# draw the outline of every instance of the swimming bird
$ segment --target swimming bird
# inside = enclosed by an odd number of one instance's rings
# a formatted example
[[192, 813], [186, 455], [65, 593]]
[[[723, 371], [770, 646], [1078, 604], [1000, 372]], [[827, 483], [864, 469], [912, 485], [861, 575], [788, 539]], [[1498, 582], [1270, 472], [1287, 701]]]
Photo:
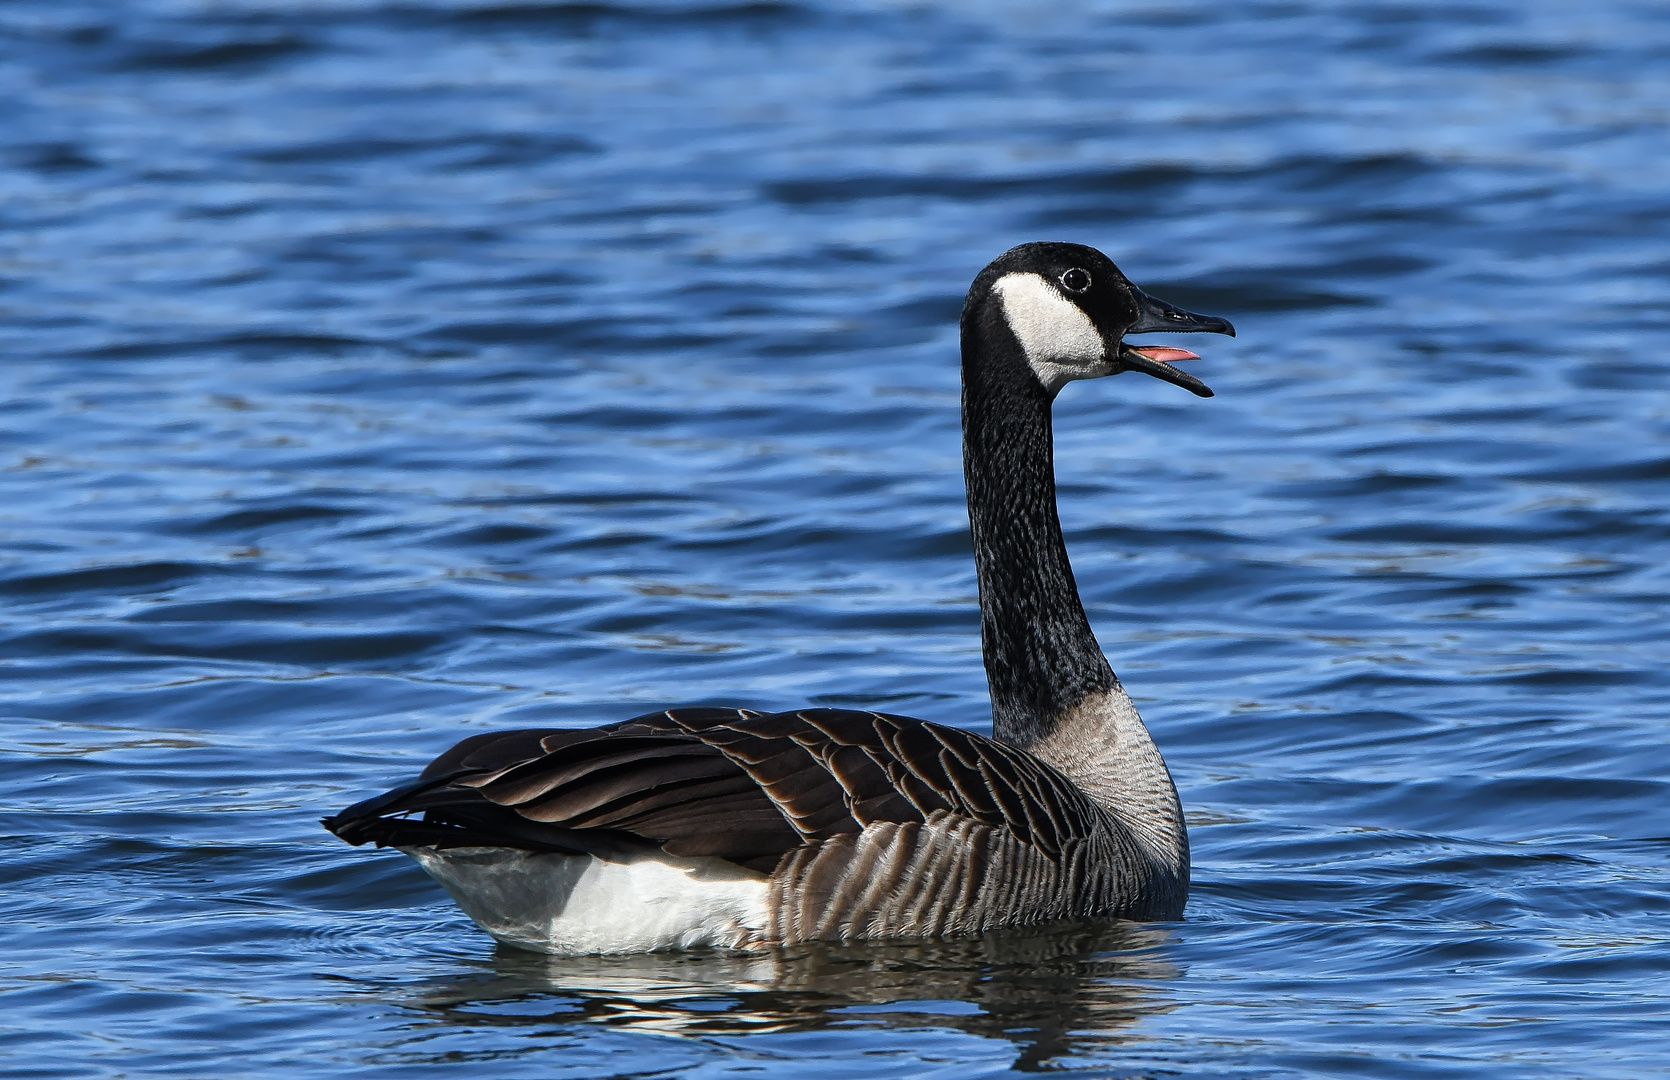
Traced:
[[493, 937], [512, 946], [553, 953], [631, 952], [698, 946], [756, 949], [805, 941], [949, 936], [1072, 918], [1176, 919], [1189, 894], [1188, 838], [1178, 795], [1164, 760], [1092, 633], [1076, 587], [1057, 514], [1051, 407], [1066, 383], [1137, 371], [1210, 398], [1212, 390], [1171, 363], [1198, 357], [1182, 349], [1128, 344], [1125, 336], [1154, 331], [1235, 333], [1228, 321], [1182, 310], [1141, 292], [1101, 251], [1074, 243], [1030, 243], [1001, 254], [974, 278], [961, 317], [963, 446], [993, 736], [887, 713], [828, 708], [775, 712], [713, 707], [675, 708], [591, 729], [549, 729], [477, 734], [448, 749], [415, 779], [323, 820], [329, 830], [348, 843], [394, 846], [414, 858]]

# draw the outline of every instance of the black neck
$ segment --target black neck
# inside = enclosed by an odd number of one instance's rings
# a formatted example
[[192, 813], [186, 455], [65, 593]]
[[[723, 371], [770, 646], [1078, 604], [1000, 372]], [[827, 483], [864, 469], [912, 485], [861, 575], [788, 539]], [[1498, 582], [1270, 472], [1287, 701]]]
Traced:
[[1050, 394], [1028, 368], [1006, 323], [996, 311], [974, 309], [965, 313], [962, 336], [964, 463], [981, 607], [983, 655], [992, 699], [994, 735], [1004, 741], [1023, 747], [1051, 734], [1064, 715], [1091, 695], [1119, 685], [1095, 638], [1078, 594], [1057, 514]]

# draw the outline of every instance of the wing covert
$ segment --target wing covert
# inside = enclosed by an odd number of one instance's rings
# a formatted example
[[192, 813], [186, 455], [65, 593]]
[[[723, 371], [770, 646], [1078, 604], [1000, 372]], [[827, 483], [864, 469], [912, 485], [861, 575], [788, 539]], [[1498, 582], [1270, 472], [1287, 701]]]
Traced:
[[649, 843], [675, 855], [721, 857], [765, 872], [792, 850], [884, 824], [921, 824], [944, 812], [988, 827], [1005, 827], [1021, 842], [1057, 859], [1072, 838], [1089, 836], [1106, 813], [1051, 767], [1021, 751], [974, 733], [889, 714], [838, 709], [805, 709], [781, 714], [706, 707], [669, 710], [590, 730], [542, 729], [472, 736], [440, 755], [416, 782], [350, 808], [325, 823], [342, 838], [356, 843], [461, 845], [491, 843], [542, 850], [595, 850], [608, 835], [626, 843]]

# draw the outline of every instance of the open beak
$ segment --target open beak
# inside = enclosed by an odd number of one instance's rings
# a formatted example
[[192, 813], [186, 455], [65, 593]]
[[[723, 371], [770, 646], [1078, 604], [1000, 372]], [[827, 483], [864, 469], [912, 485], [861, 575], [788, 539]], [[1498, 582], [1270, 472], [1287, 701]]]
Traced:
[[[1127, 330], [1126, 334], [1158, 332], [1214, 333], [1235, 337], [1235, 330], [1229, 320], [1189, 312], [1151, 296], [1131, 286], [1139, 311], [1138, 321]], [[1174, 362], [1199, 358], [1197, 354], [1181, 349], [1158, 346], [1132, 346], [1121, 340], [1116, 354], [1118, 363], [1126, 370], [1139, 371], [1182, 387], [1201, 397], [1213, 397], [1213, 391], [1197, 378], [1170, 366]]]

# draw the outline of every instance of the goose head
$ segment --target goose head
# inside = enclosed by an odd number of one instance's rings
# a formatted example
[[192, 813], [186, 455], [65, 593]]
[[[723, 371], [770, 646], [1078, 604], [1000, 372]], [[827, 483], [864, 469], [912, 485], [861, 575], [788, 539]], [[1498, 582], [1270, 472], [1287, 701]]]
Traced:
[[1072, 243], [1044, 242], [1016, 246], [989, 264], [973, 282], [963, 316], [965, 345], [972, 333], [984, 339], [989, 362], [1025, 365], [1051, 399], [1068, 382], [1137, 371], [1182, 387], [1203, 398], [1214, 394], [1202, 381], [1172, 366], [1173, 362], [1199, 358], [1187, 350], [1161, 346], [1133, 346], [1124, 340], [1127, 335], [1155, 332], [1207, 332], [1234, 336], [1235, 330], [1227, 320], [1186, 311], [1141, 291], [1103, 252]]

